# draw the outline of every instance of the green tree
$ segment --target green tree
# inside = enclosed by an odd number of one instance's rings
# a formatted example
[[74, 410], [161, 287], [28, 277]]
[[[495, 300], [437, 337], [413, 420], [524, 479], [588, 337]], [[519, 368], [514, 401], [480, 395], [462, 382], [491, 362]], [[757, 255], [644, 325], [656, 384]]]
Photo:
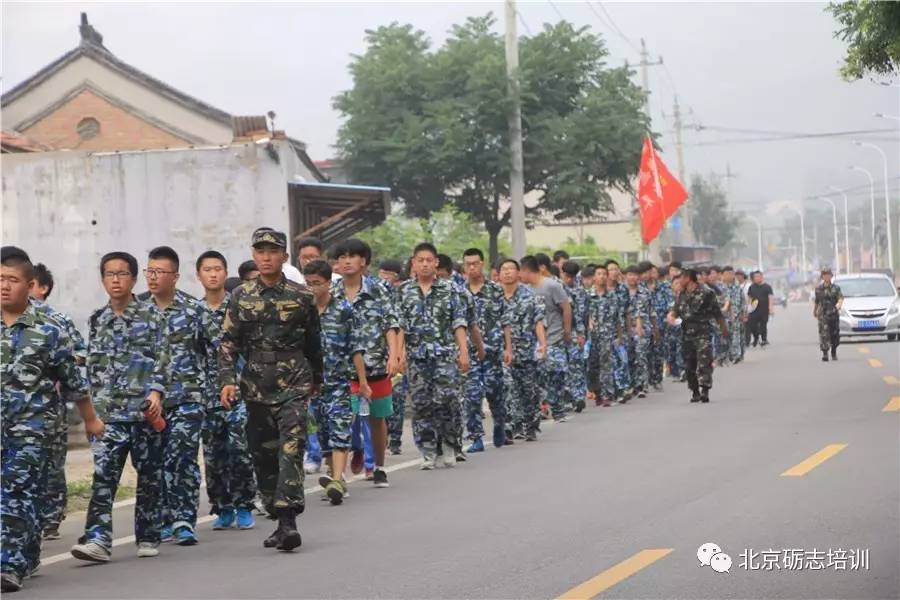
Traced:
[[733, 238], [740, 221], [739, 217], [729, 215], [727, 208], [727, 200], [721, 186], [717, 181], [707, 180], [698, 175], [694, 175], [691, 182], [689, 194], [690, 200], [689, 204], [691, 212], [691, 227], [695, 237], [700, 244], [713, 246], [721, 248], [727, 245]]
[[[470, 215], [461, 212], [450, 204], [424, 217], [420, 218], [399, 214], [392, 214], [382, 224], [361, 233], [359, 237], [369, 243], [372, 248], [374, 265], [385, 259], [407, 260], [416, 244], [423, 241], [428, 241], [436, 245], [439, 251], [448, 255], [457, 261], [461, 261], [463, 250], [472, 247], [483, 249], [487, 247], [488, 237], [484, 227], [473, 221]], [[508, 253], [510, 249], [508, 243], [502, 241], [500, 248], [501, 252]]]
[[891, 76], [900, 71], [900, 2], [892, 1], [861, 0], [832, 3], [827, 8], [834, 16], [840, 27], [834, 35], [848, 43], [847, 53], [841, 73], [844, 78], [851, 80], [860, 78], [869, 73], [882, 76]]
[[[499, 233], [510, 220], [508, 197], [509, 165], [507, 114], [509, 110], [503, 40], [494, 30], [494, 18], [490, 13], [453, 27], [445, 44], [434, 52], [423, 32], [396, 23], [367, 33], [367, 51], [352, 60], [353, 88], [336, 97], [334, 105], [346, 117], [338, 138], [339, 155], [353, 179], [391, 186], [411, 216], [424, 217], [450, 202], [486, 228], [490, 258], [498, 256]], [[629, 80], [630, 71], [606, 67], [607, 50], [600, 37], [563, 21], [521, 41], [519, 77], [522, 97], [525, 189], [539, 198], [529, 211], [559, 219], [590, 217], [612, 209], [608, 189], [628, 190], [638, 165], [642, 139], [650, 125], [642, 110], [643, 92]]]

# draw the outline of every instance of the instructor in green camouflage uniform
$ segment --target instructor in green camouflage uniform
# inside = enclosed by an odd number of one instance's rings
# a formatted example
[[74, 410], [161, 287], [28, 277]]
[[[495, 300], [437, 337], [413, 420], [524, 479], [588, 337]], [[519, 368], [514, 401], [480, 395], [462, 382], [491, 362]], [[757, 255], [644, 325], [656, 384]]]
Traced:
[[831, 360], [837, 360], [836, 351], [840, 341], [839, 322], [839, 316], [843, 300], [843, 296], [840, 287], [832, 282], [833, 275], [830, 268], [826, 267], [821, 271], [822, 281], [815, 289], [814, 314], [818, 322], [818, 328], [820, 348], [822, 352], [822, 361], [826, 363], [829, 359], [829, 349], [831, 354]]
[[258, 278], [245, 283], [234, 291], [225, 316], [223, 337], [219, 350], [219, 378], [222, 404], [229, 409], [236, 398], [236, 361], [239, 354], [248, 360], [240, 381], [242, 397], [248, 405], [247, 437], [257, 476], [259, 492], [270, 515], [278, 519], [278, 529], [264, 542], [264, 546], [290, 551], [302, 544], [295, 519], [305, 508], [303, 459], [306, 440], [308, 403], [322, 383], [323, 371], [319, 316], [311, 293], [303, 286], [287, 280], [282, 273], [282, 266], [288, 258], [286, 234], [262, 227], [252, 235], [253, 258], [260, 274]]

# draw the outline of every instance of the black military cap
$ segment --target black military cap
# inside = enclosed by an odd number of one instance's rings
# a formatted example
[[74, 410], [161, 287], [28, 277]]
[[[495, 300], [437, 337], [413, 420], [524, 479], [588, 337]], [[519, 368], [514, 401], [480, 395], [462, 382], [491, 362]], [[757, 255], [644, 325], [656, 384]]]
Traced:
[[274, 230], [270, 228], [260, 228], [253, 232], [251, 245], [254, 247], [261, 244], [266, 243], [272, 244], [283, 249], [287, 249], [287, 239], [285, 234]]

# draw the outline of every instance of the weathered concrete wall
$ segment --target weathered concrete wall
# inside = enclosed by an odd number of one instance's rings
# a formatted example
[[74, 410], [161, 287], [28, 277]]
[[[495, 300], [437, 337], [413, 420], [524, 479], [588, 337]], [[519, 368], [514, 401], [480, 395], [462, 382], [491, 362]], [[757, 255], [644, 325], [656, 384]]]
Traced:
[[[149, 250], [158, 245], [171, 245], [182, 259], [180, 288], [197, 296], [203, 291], [195, 277], [194, 261], [205, 249], [217, 249], [228, 258], [230, 274], [236, 275], [239, 263], [250, 258], [249, 239], [254, 228], [265, 225], [288, 231], [287, 181], [299, 176], [314, 181], [285, 142], [274, 143], [281, 161], [275, 163], [263, 145], [249, 144], [206, 149], [109, 153], [62, 152], [2, 155], [2, 243], [22, 246], [36, 262], [44, 262], [53, 272], [57, 282], [49, 303], [72, 316], [82, 329], [92, 311], [106, 302], [99, 274], [99, 258], [112, 250], [125, 250], [136, 256], [142, 269]], [[147, 290], [142, 272], [136, 290]]]

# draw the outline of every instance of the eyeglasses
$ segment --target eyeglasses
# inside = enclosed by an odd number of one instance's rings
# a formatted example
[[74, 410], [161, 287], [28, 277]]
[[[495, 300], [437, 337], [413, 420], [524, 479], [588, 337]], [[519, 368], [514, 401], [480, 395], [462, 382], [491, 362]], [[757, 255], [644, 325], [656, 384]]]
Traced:
[[120, 280], [132, 277], [130, 271], [120, 271], [118, 272], [103, 272], [103, 278], [109, 280], [114, 280], [118, 279]]
[[154, 279], [164, 274], [174, 274], [176, 271], [169, 271], [157, 269], [144, 269], [144, 274], [149, 278]]

